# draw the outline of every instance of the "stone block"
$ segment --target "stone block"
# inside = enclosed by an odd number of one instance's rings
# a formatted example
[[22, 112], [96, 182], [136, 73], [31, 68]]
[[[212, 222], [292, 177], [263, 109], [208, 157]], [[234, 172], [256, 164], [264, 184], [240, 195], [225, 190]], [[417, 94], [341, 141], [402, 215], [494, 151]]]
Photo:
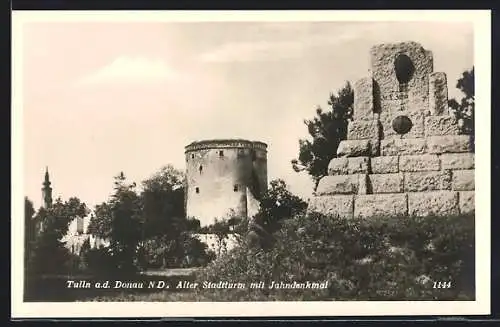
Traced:
[[370, 157], [365, 156], [363, 157], [354, 157], [348, 158], [347, 171], [348, 174], [361, 174], [359, 173], [365, 174], [369, 173], [370, 169]]
[[453, 116], [445, 115], [447, 116], [431, 116], [425, 117], [425, 135], [428, 136], [454, 135], [458, 135], [460, 132], [460, 128], [458, 124], [458, 119]]
[[[410, 41], [411, 42], [387, 43], [373, 46], [370, 51], [372, 71], [376, 91], [375, 93], [380, 99], [380, 107], [387, 112], [394, 112], [400, 110], [401, 106], [399, 87], [400, 84], [395, 73], [395, 59], [401, 54], [408, 56], [415, 69], [411, 78], [407, 84], [407, 93], [406, 106], [409, 111], [417, 111], [421, 112], [428, 111], [429, 97], [429, 75], [433, 70], [433, 60], [432, 53], [424, 49], [419, 43]], [[375, 103], [379, 100], [375, 98]]]
[[[396, 138], [400, 139], [401, 138], [407, 139], [420, 138], [424, 136], [424, 113], [419, 111], [398, 111], [391, 113], [384, 113], [380, 115], [380, 120], [382, 127], [382, 137], [385, 139]], [[405, 134], [401, 135], [396, 132], [393, 128], [392, 124], [394, 119], [399, 116], [405, 116], [409, 118], [412, 122], [412, 126], [409, 132]]]
[[451, 190], [451, 171], [434, 171], [432, 172], [410, 172], [404, 173], [404, 192], [420, 192], [442, 190]]
[[371, 191], [371, 193], [375, 194], [382, 193], [399, 193], [403, 192], [403, 174], [397, 173], [393, 173], [391, 174], [374, 174], [368, 175], [369, 179], [368, 186]]
[[427, 137], [427, 148], [429, 153], [439, 154], [444, 153], [452, 153], [471, 152], [473, 149], [473, 145], [472, 141], [471, 136], [467, 135], [447, 135], [443, 136], [431, 136]]
[[353, 218], [354, 195], [333, 195], [331, 196], [321, 196], [313, 197], [310, 202], [307, 209], [308, 213], [317, 212], [329, 216], [344, 218]]
[[371, 150], [371, 145], [370, 140], [344, 140], [340, 142], [337, 151], [337, 155], [341, 157], [345, 156], [346, 157], [370, 156]]
[[407, 195], [402, 193], [397, 194], [379, 194], [359, 195], [355, 196], [354, 213], [354, 217], [362, 218], [366, 218], [378, 216], [402, 216], [407, 215]]
[[370, 154], [372, 157], [379, 156], [380, 156], [380, 139], [372, 139], [369, 141], [370, 145]]
[[380, 157], [375, 157], [371, 158], [371, 170], [373, 174], [377, 174], [396, 173], [399, 171], [398, 168], [399, 156], [378, 156]]
[[328, 175], [332, 176], [336, 175], [340, 175], [355, 174], [361, 173], [365, 174], [370, 172], [370, 157], [365, 156], [363, 157], [347, 157], [333, 158], [330, 162], [328, 168]]
[[347, 194], [357, 194], [359, 189], [359, 174], [349, 175], [327, 176], [323, 177], [319, 182], [316, 191], [316, 195], [324, 195]]
[[368, 174], [358, 174], [358, 194], [370, 194], [368, 184], [369, 183]]
[[369, 77], [361, 78], [354, 83], [353, 87], [354, 95], [353, 116], [355, 120], [362, 119], [373, 119], [373, 80], [371, 76]]
[[328, 167], [328, 175], [342, 175], [347, 174], [348, 158], [346, 157], [342, 157], [340, 158], [334, 158], [330, 160]]
[[435, 191], [433, 192], [424, 192], [408, 193], [408, 208], [410, 216], [428, 216], [435, 215], [439, 216], [450, 215], [454, 215], [458, 214], [458, 192], [450, 191]]
[[358, 120], [350, 121], [348, 125], [347, 138], [348, 140], [369, 139], [377, 139], [379, 136], [379, 131], [380, 123], [376, 118], [371, 120]]
[[473, 191], [461, 191], [463, 192], [458, 192], [459, 194], [459, 210], [461, 214], [465, 214], [474, 213], [475, 211], [475, 192]]
[[429, 75], [429, 109], [431, 114], [436, 116], [441, 115], [446, 113], [448, 109], [448, 96], [447, 81], [446, 74], [442, 72], [434, 72]]
[[441, 169], [451, 169], [455, 170], [462, 169], [473, 169], [475, 166], [475, 153], [451, 153], [449, 154], [444, 154], [440, 155], [441, 165]]
[[399, 172], [410, 172], [433, 171], [438, 171], [440, 168], [440, 161], [438, 155], [424, 154], [420, 155], [399, 156]]
[[381, 141], [381, 155], [384, 156], [404, 155], [409, 154], [422, 154], [426, 152], [426, 139], [385, 139]]
[[475, 171], [474, 169], [471, 169], [467, 170], [456, 170], [452, 172], [452, 188], [453, 190], [462, 191], [470, 191], [475, 189]]

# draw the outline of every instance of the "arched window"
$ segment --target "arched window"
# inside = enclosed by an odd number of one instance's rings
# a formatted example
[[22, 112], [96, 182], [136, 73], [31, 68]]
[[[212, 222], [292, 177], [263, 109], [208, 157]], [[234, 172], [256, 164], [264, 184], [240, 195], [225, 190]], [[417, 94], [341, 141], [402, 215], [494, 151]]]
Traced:
[[199, 167], [199, 173], [201, 174], [203, 170], [203, 166], [201, 164]]

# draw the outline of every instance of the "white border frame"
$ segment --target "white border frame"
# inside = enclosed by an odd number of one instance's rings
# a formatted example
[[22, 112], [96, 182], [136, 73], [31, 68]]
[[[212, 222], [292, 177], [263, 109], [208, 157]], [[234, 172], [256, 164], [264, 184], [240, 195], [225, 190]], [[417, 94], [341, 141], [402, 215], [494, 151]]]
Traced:
[[[127, 11], [90, 11], [86, 12], [68, 11], [61, 12], [49, 11], [12, 11], [12, 81], [13, 85], [12, 122], [12, 174], [11, 178], [12, 192], [12, 222], [11, 226], [12, 244], [11, 314], [13, 318], [140, 317], [210, 317], [223, 316], [228, 317], [251, 316], [371, 316], [386, 315], [463, 315], [490, 314], [490, 163], [491, 59], [491, 14], [490, 10], [432, 11], [422, 10], [404, 11], [400, 10], [376, 11], [358, 11], [210, 11], [143, 11], [139, 12]], [[399, 301], [381, 302], [371, 301], [329, 302], [142, 302], [104, 303], [100, 302], [42, 303], [23, 303], [23, 245], [24, 229], [23, 154], [22, 41], [23, 25], [29, 22], [73, 22], [78, 20], [88, 22], [112, 21], [117, 22], [184, 22], [207, 21], [357, 21], [361, 22], [392, 21], [450, 21], [471, 22], [474, 27], [474, 54], [476, 85], [476, 181], [476, 301]]]

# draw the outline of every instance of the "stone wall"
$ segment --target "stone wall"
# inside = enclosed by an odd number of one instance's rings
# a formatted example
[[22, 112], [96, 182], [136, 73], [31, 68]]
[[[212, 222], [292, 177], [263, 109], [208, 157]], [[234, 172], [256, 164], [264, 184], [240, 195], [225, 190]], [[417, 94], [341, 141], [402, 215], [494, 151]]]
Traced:
[[372, 75], [361, 79], [354, 83], [354, 118], [348, 125], [347, 139], [341, 142], [337, 150], [337, 157], [331, 160], [328, 167], [328, 174], [319, 181], [314, 197], [309, 204], [308, 210], [345, 217], [369, 217], [379, 215], [417, 216], [448, 215], [474, 212], [474, 143], [472, 135], [463, 135], [458, 119], [448, 113], [448, 96], [446, 74], [432, 71], [432, 54], [413, 41], [404, 43], [378, 45], [371, 48]]

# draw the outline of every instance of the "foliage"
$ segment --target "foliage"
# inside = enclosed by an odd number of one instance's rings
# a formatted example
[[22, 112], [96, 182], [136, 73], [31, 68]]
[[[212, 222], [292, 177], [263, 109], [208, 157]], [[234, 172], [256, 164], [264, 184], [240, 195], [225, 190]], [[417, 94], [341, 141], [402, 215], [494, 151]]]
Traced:
[[[327, 289], [267, 289], [217, 290], [199, 290], [199, 297], [208, 297], [216, 301], [277, 300], [461, 300], [474, 298], [474, 217], [470, 215], [420, 218], [406, 217], [375, 217], [371, 219], [359, 219], [345, 220], [313, 213], [309, 215], [303, 215], [287, 220], [275, 235], [275, 243], [271, 250], [265, 251], [243, 244], [210, 264], [199, 276], [200, 280], [215, 281], [224, 280], [248, 284], [264, 280], [268, 286], [270, 281], [297, 282], [328, 282]], [[433, 281], [451, 281], [452, 287], [448, 289], [433, 289]]]
[[319, 179], [327, 174], [327, 168], [330, 160], [335, 157], [339, 143], [346, 138], [347, 132], [348, 121], [352, 116], [352, 108], [354, 100], [354, 93], [349, 82], [346, 82], [345, 86], [336, 93], [338, 94], [331, 93], [328, 102], [329, 108], [325, 112], [320, 106], [316, 110], [316, 117], [310, 120], [304, 120], [305, 125], [312, 140], [302, 139], [299, 142], [299, 154], [298, 159], [292, 160], [292, 166], [296, 172], [304, 170], [313, 178], [317, 186]]
[[227, 252], [227, 241], [230, 235], [240, 240], [246, 231], [246, 227], [244, 230], [237, 230], [236, 227], [240, 226], [243, 218], [239, 217], [235, 215], [234, 211], [232, 211], [228, 214], [228, 218], [219, 219], [215, 218], [213, 223], [207, 226], [202, 227], [198, 230], [200, 234], [210, 234], [216, 237], [216, 242], [217, 255]]
[[205, 265], [214, 258], [207, 249], [207, 245], [203, 243], [189, 233], [183, 232], [173, 239], [166, 236], [157, 237], [146, 240], [140, 249], [140, 253], [138, 257], [139, 265], [144, 268], [173, 268], [196, 267]]
[[214, 223], [200, 229], [200, 233], [208, 233], [217, 236], [217, 248], [222, 252], [226, 247], [226, 242], [229, 235], [233, 236], [237, 244], [245, 242], [250, 232], [250, 237], [255, 234], [256, 239], [255, 242], [260, 247], [266, 248], [272, 245], [272, 234], [278, 230], [284, 221], [298, 214], [303, 214], [307, 207], [307, 203], [300, 198], [289, 191], [287, 185], [284, 180], [280, 179], [270, 181], [269, 189], [261, 196], [259, 210], [255, 216], [249, 218], [237, 216], [233, 211], [228, 214], [227, 218], [221, 219], [215, 219]]
[[68, 226], [71, 221], [78, 217], [83, 217], [87, 214], [88, 210], [85, 204], [81, 202], [78, 198], [73, 197], [64, 203], [61, 199], [57, 199], [55, 203], [47, 209], [41, 208], [33, 219], [39, 221], [42, 227], [41, 231], [34, 240], [28, 264], [28, 268], [29, 274], [52, 273], [62, 273], [72, 268], [72, 258], [68, 251], [64, 246], [62, 239], [68, 232]]
[[26, 267], [28, 260], [32, 248], [32, 244], [34, 240], [35, 234], [35, 229], [33, 217], [35, 213], [33, 202], [25, 196], [24, 222], [24, 263]]
[[[107, 262], [108, 267], [106, 271], [118, 270], [124, 272], [132, 272], [139, 268], [143, 269], [154, 268], [176, 267], [190, 264], [185, 262], [203, 262], [208, 259], [206, 251], [191, 234], [199, 229], [199, 221], [195, 219], [186, 219], [184, 210], [184, 174], [169, 165], [164, 167], [150, 178], [142, 182], [142, 189], [140, 193], [135, 190], [135, 183], [127, 184], [123, 172], [115, 178], [115, 192], [109, 201], [95, 207], [95, 214], [89, 225], [89, 229], [93, 235], [109, 241], [110, 245], [109, 249], [96, 251], [90, 251], [91, 262]], [[185, 258], [189, 255], [190, 260]]]
[[107, 239], [110, 244], [107, 251], [110, 256], [109, 264], [114, 265], [117, 270], [123, 272], [134, 272], [136, 268], [134, 261], [138, 244], [141, 239], [141, 204], [140, 199], [135, 190], [135, 183], [127, 183], [123, 172], [115, 177], [114, 193], [108, 202], [96, 207], [95, 214], [95, 218], [91, 220], [90, 227], [96, 236]]
[[166, 235], [173, 239], [179, 232], [191, 228], [196, 228], [196, 222], [192, 221], [186, 221], [185, 217], [184, 198], [184, 190], [183, 185], [184, 177], [183, 173], [175, 169], [168, 164], [150, 178], [142, 182], [143, 190], [141, 193], [141, 199], [143, 206], [143, 237], [146, 239], [153, 237]]
[[99, 205], [95, 205], [94, 212], [90, 219], [88, 229], [91, 234], [97, 237], [104, 239], [109, 239], [111, 235], [112, 227], [112, 206], [108, 203], [104, 202]]
[[464, 124], [463, 127], [464, 132], [468, 134], [474, 134], [474, 120], [475, 98], [475, 90], [474, 71], [474, 67], [471, 68], [473, 69], [463, 72], [462, 77], [458, 79], [456, 86], [464, 94], [463, 98], [459, 102], [455, 99], [450, 99], [448, 102], [449, 107], [453, 110], [457, 118], [462, 119]]
[[261, 199], [259, 211], [255, 217], [255, 222], [261, 226], [267, 233], [271, 234], [278, 230], [284, 220], [294, 217], [295, 215], [304, 213], [307, 207], [307, 203], [300, 198], [289, 191], [287, 185], [283, 179], [277, 179], [270, 182], [270, 187]]
[[[186, 261], [196, 262], [205, 260], [205, 250], [191, 234], [199, 229], [200, 225], [199, 220], [191, 218], [185, 219], [184, 194], [184, 174], [169, 164], [148, 179], [142, 182], [143, 188], [141, 193], [143, 232], [140, 247], [140, 266], [144, 268], [177, 267], [184, 265], [189, 265]], [[190, 259], [187, 259], [188, 253]]]
[[98, 248], [92, 248], [88, 248], [82, 249], [81, 253], [82, 261], [84, 265], [83, 270], [86, 270], [96, 275], [101, 276], [111, 276], [115, 277], [122, 272], [119, 271], [119, 263], [116, 256], [113, 256], [109, 248], [104, 247]]

